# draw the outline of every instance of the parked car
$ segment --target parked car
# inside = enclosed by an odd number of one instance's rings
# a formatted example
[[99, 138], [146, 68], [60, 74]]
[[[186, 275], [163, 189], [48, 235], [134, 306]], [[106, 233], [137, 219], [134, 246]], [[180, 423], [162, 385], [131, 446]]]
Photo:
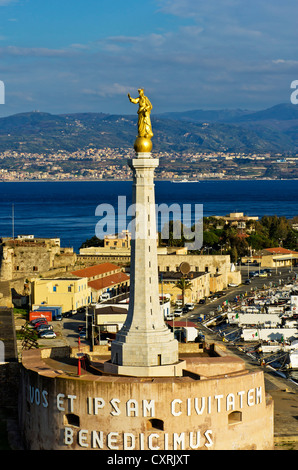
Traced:
[[41, 325], [38, 327], [36, 329], [38, 333], [41, 333], [42, 331], [53, 330], [53, 329], [52, 325], [44, 324], [42, 325]]
[[82, 313], [86, 312], [86, 306], [82, 307], [81, 307], [77, 309], [77, 313]]
[[176, 308], [178, 309], [175, 309], [174, 314], [175, 317], [181, 316], [183, 312], [184, 311], [180, 308]]
[[199, 302], [199, 304], [205, 304], [206, 303], [206, 299], [200, 299]]
[[188, 310], [193, 310], [194, 308], [194, 304], [192, 303], [186, 303], [185, 306], [186, 308], [187, 306]]
[[37, 318], [39, 319], [34, 319], [36, 320], [31, 321], [29, 326], [32, 328], [35, 328], [36, 326], [36, 325], [47, 322], [48, 321], [44, 318]]
[[44, 325], [48, 325], [48, 324], [47, 320], [42, 320], [39, 322], [35, 323], [34, 327], [36, 330], [39, 326]]
[[31, 322], [32, 325], [34, 325], [39, 322], [42, 321], [46, 321], [48, 320], [44, 317], [38, 317], [40, 318], [33, 319]]
[[100, 297], [100, 301], [102, 301], [109, 300], [111, 296], [110, 297], [110, 293], [106, 292], [105, 292], [101, 294]]
[[63, 317], [66, 318], [68, 318], [72, 316], [72, 312], [70, 311], [66, 311], [68, 312], [63, 313]]
[[165, 316], [165, 320], [170, 320], [174, 319], [174, 315], [171, 313], [169, 313], [169, 314]]
[[48, 339], [57, 337], [56, 336], [56, 333], [54, 331], [50, 330], [46, 330], [46, 331], [41, 332], [39, 336], [41, 337], [39, 338], [44, 338]]
[[228, 286], [231, 287], [238, 287], [238, 284], [233, 283], [229, 283]]

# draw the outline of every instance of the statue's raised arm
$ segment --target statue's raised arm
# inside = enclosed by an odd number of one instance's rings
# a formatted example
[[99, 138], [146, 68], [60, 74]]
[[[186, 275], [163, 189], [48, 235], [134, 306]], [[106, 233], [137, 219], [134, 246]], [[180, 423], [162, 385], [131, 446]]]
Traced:
[[138, 89], [139, 97], [135, 98], [136, 99], [132, 98], [128, 92], [128, 97], [131, 102], [136, 104], [139, 103], [138, 116], [138, 137], [143, 137], [150, 140], [153, 136], [150, 115], [152, 109], [152, 105], [150, 101], [144, 94], [144, 89]]
[[137, 104], [139, 102], [139, 98], [135, 98], [135, 99], [131, 97], [129, 93], [128, 92], [128, 97], [130, 101], [131, 102]]

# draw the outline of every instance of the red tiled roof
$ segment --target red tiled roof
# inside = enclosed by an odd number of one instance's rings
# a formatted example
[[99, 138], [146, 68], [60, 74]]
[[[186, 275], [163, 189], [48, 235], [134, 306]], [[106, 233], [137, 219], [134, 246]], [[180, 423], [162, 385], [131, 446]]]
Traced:
[[298, 254], [298, 252], [281, 247], [278, 247], [274, 248], [266, 248], [265, 250], [271, 253], [276, 254]]
[[118, 270], [122, 269], [118, 266], [114, 264], [107, 262], [108, 263], [104, 263], [88, 267], [72, 272], [72, 274], [81, 277], [85, 277], [90, 278], [99, 275], [111, 272], [112, 271]]
[[98, 279], [91, 281], [88, 282], [88, 286], [96, 290], [100, 290], [104, 288], [110, 287], [114, 287], [116, 285], [120, 283], [127, 282], [130, 278], [128, 275], [122, 272], [121, 272], [114, 274]]

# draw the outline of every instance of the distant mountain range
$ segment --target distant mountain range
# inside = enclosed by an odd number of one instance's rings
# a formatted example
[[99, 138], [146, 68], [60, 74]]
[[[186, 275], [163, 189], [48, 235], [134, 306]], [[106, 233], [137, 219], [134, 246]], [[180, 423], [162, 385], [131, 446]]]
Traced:
[[[208, 152], [212, 151], [293, 153], [298, 151], [298, 105], [288, 104], [280, 104], [270, 108], [255, 112], [244, 110], [197, 110], [181, 112], [175, 112], [152, 115], [152, 123], [154, 135], [153, 142], [155, 151], [180, 151]], [[137, 120], [136, 115], [113, 115], [101, 113], [80, 113], [57, 115], [41, 112], [28, 112], [0, 118], [0, 152], [7, 150], [40, 153], [45, 153], [60, 150], [73, 151], [89, 147], [105, 148], [103, 147], [124, 148], [132, 147], [137, 133]]]

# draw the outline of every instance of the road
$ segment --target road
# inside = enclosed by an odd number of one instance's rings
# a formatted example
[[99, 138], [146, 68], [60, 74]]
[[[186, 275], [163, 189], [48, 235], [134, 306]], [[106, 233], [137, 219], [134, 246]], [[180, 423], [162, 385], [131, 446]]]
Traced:
[[[238, 287], [229, 287], [225, 290], [226, 294], [214, 300], [207, 300], [206, 304], [198, 305], [195, 306], [194, 310], [182, 316], [180, 320], [187, 319], [200, 325], [199, 320], [200, 315], [204, 315], [207, 319], [217, 313], [217, 308], [222, 305], [224, 301], [228, 300], [230, 303], [237, 296], [241, 294], [249, 293], [254, 289], [261, 289], [264, 285], [269, 286], [269, 282], [273, 285], [279, 285], [279, 280], [287, 282], [297, 273], [298, 275], [298, 268], [293, 268], [291, 273], [288, 268], [282, 268], [277, 272], [272, 272], [272, 276], [263, 278], [255, 277], [249, 285], [242, 284]], [[57, 335], [56, 339], [51, 339], [39, 340], [41, 345], [51, 347], [64, 346], [77, 347], [78, 345], [79, 334], [78, 327], [86, 325], [85, 316], [85, 312], [81, 313], [78, 313], [69, 318], [65, 318], [60, 322], [52, 322], [53, 328]], [[246, 266], [242, 266], [241, 269], [243, 283], [247, 279], [248, 269]], [[90, 344], [88, 340], [81, 339], [81, 345]], [[254, 269], [250, 268], [250, 272]]]
[[[181, 319], [187, 318], [192, 321], [197, 322], [201, 314], [207, 318], [212, 316], [217, 312], [217, 308], [222, 305], [224, 301], [228, 300], [228, 302], [233, 301], [235, 297], [241, 294], [248, 294], [255, 289], [259, 290], [266, 286], [278, 286], [280, 282], [285, 283], [289, 282], [297, 274], [298, 276], [298, 267], [294, 268], [290, 272], [288, 268], [282, 268], [277, 271], [277, 273], [272, 271], [271, 276], [267, 277], [254, 277], [250, 284], [244, 284], [248, 277], [248, 268], [245, 266], [241, 266], [242, 280], [244, 283], [237, 287], [228, 287], [223, 291], [227, 293], [214, 300], [207, 300], [206, 304], [197, 305], [194, 310], [182, 316]], [[250, 268], [250, 272], [254, 270]]]

